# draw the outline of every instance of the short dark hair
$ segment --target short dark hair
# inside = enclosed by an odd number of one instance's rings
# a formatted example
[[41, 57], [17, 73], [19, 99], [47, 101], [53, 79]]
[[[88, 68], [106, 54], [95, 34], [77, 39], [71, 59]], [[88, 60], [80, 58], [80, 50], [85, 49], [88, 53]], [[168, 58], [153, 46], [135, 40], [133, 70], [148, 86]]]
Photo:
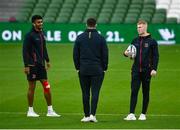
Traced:
[[92, 18], [88, 18], [87, 21], [88, 28], [89, 27], [95, 27], [96, 23], [96, 19]]
[[32, 23], [36, 22], [34, 21], [38, 19], [43, 19], [42, 16], [38, 15], [33, 15], [31, 21]]

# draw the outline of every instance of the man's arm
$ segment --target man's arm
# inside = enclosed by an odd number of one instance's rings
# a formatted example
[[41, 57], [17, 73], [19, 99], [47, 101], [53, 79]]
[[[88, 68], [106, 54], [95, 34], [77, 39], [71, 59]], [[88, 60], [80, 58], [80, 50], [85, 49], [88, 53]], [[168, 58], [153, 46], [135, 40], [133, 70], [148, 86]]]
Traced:
[[73, 50], [73, 59], [76, 70], [79, 71], [80, 67], [80, 47], [77, 39], [76, 39]]
[[157, 72], [157, 69], [159, 60], [159, 56], [158, 45], [156, 41], [154, 40], [152, 47], [152, 67], [151, 76], [156, 76]]
[[108, 68], [108, 49], [107, 44], [105, 39], [103, 38], [102, 50], [102, 54], [103, 66], [104, 71], [106, 71]]
[[46, 43], [44, 45], [44, 57], [47, 63], [48, 61], [49, 63], [49, 58], [47, 50]]
[[156, 41], [154, 41], [152, 48], [152, 53], [153, 57], [152, 61], [153, 60], [152, 68], [153, 70], [157, 70], [159, 60], [159, 56], [158, 45]]
[[44, 57], [46, 61], [46, 66], [48, 70], [50, 67], [50, 62], [47, 49], [46, 44], [45, 42], [44, 47]]
[[27, 34], [25, 37], [23, 44], [23, 48], [22, 52], [23, 54], [23, 58], [24, 66], [27, 67], [29, 63], [30, 57], [30, 36]]
[[24, 65], [24, 71], [27, 75], [29, 72], [29, 67], [28, 64], [29, 66], [30, 54], [30, 48], [31, 46], [30, 41], [31, 43], [30, 39], [30, 35], [27, 34], [25, 37], [23, 44], [22, 52]]

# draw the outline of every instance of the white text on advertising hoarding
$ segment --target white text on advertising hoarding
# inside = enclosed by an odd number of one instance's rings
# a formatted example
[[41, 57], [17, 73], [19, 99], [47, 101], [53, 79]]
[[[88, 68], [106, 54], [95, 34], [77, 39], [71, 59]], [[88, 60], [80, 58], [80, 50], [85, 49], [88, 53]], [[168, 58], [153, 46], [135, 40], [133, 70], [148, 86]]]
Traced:
[[[117, 31], [107, 31], [106, 34], [106, 38], [107, 42], [124, 42], [124, 38], [121, 38], [119, 32]], [[70, 42], [74, 42], [79, 34], [83, 33], [83, 31], [77, 31], [79, 32], [74, 31], [70, 31], [68, 34], [68, 39]], [[101, 33], [100, 31], [99, 33]]]
[[5, 41], [10, 41], [10, 40], [14, 41], [18, 41], [22, 40], [22, 31], [21, 30], [17, 31], [4, 30], [2, 33], [2, 39]]
[[[10, 31], [12, 30], [4, 30], [1, 35], [2, 39], [2, 40], [7, 41], [21, 41], [23, 36], [23, 34], [22, 30]], [[46, 33], [46, 40], [49, 42], [61, 42], [62, 40], [62, 32], [58, 30], [50, 31], [52, 30], [47, 30]], [[105, 34], [106, 41], [109, 42], [124, 42], [124, 38], [120, 36], [119, 32], [117, 31], [107, 31]], [[74, 42], [76, 40], [77, 36], [81, 34], [82, 33], [84, 32], [82, 31], [69, 31], [67, 35], [68, 39], [70, 42]], [[100, 31], [99, 33], [101, 33]]]
[[57, 30], [53, 32], [51, 31], [47, 31], [46, 37], [47, 35], [46, 39], [47, 37], [47, 41], [57, 41], [55, 42], [60, 41], [61, 41], [61, 31], [57, 31]]
[[71, 31], [68, 33], [68, 37], [69, 41], [74, 42], [76, 40], [77, 36], [81, 34], [82, 33], [84, 32], [82, 31], [77, 31], [79, 32]]
[[107, 42], [124, 42], [124, 38], [121, 38], [118, 31], [113, 31], [115, 32], [111, 31], [109, 31], [106, 33], [107, 39], [106, 37]]
[[[22, 39], [22, 31], [20, 30], [12, 31], [8, 30], [4, 30], [1, 35], [2, 39], [2, 40], [7, 41], [21, 41]], [[47, 31], [46, 34], [46, 40], [49, 41], [53, 41], [57, 42], [58, 40], [60, 43], [61, 39], [61, 31], [60, 31], [54, 30], [56, 31]]]

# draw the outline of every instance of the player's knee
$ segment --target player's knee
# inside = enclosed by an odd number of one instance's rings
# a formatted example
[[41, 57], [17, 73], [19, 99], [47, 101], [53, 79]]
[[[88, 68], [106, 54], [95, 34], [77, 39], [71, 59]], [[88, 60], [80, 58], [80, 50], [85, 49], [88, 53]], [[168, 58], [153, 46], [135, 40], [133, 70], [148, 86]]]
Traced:
[[48, 81], [44, 81], [42, 84], [44, 89], [44, 92], [45, 94], [50, 93], [50, 83], [49, 85]]

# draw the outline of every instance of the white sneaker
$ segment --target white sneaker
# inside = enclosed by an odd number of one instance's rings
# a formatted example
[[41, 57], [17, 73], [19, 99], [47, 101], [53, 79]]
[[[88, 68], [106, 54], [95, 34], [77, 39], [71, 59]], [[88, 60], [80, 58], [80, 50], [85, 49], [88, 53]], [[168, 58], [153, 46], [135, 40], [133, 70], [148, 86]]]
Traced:
[[137, 119], [140, 120], [146, 120], [146, 115], [144, 114], [140, 114], [139, 118]]
[[40, 116], [33, 111], [28, 111], [27, 113], [27, 117], [38, 117]]
[[81, 122], [89, 122], [90, 121], [90, 117], [83, 117], [81, 120]]
[[89, 116], [91, 122], [98, 122], [98, 121], [95, 116], [91, 115], [90, 114], [90, 118]]
[[62, 116], [58, 114], [54, 111], [48, 111], [48, 114], [47, 112], [46, 116], [51, 117], [58, 117]]
[[126, 118], [123, 119], [126, 120], [128, 121], [131, 120], [136, 120], [136, 118], [134, 114], [133, 113], [129, 113], [131, 114], [128, 114]]

